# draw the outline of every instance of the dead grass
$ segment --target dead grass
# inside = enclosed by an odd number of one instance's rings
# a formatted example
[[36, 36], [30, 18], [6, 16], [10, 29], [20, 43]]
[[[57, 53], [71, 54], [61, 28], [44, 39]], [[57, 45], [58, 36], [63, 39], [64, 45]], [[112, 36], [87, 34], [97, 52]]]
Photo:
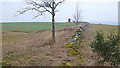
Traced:
[[93, 36], [95, 36], [96, 32], [97, 31], [98, 31], [102, 30], [104, 34], [105, 37], [111, 34], [111, 33], [114, 34], [118, 34], [118, 26], [114, 25], [102, 25], [96, 24], [92, 24], [93, 30]]
[[72, 60], [70, 59], [74, 57], [71, 57], [67, 56], [66, 49], [65, 50], [65, 45], [69, 42], [68, 39], [72, 34], [73, 34], [74, 30], [75, 27], [70, 27], [68, 28], [56, 30], [56, 41], [57, 39], [56, 43], [52, 44], [51, 37], [51, 31], [47, 30], [49, 31], [44, 31], [35, 33], [33, 32], [29, 33], [15, 32], [3, 32], [2, 41], [3, 45], [2, 49], [3, 57], [3, 63], [4, 65], [21, 66], [29, 66], [33, 65], [38, 66], [54, 66], [65, 60]]
[[[21, 66], [57, 66], [63, 62], [63, 61], [67, 61], [71, 63], [74, 66], [76, 66], [78, 62], [78, 59], [75, 58], [77, 57], [69, 56], [65, 47], [69, 42], [69, 38], [75, 31], [73, 30], [77, 28], [75, 27], [67, 27], [69, 28], [60, 29], [56, 30], [56, 41], [53, 45], [53, 43], [51, 39], [51, 31], [49, 30], [45, 31], [33, 32], [28, 33], [20, 32], [3, 32], [2, 39], [2, 50], [3, 56], [2, 54], [3, 59], [3, 63], [4, 65]], [[92, 35], [93, 37], [94, 35], [96, 30], [103, 29], [106, 34], [108, 34], [108, 31], [112, 31], [109, 29], [114, 29], [115, 33], [117, 33], [117, 28], [113, 26], [112, 27], [105, 25], [89, 25], [85, 30], [83, 33], [83, 38], [82, 43], [81, 54], [85, 57], [84, 61], [82, 65], [87, 66], [95, 66], [97, 62], [97, 58], [96, 54], [93, 53], [89, 45], [93, 39]], [[93, 30], [93, 34], [92, 31], [92, 29]], [[92, 28], [93, 26], [93, 29]]]

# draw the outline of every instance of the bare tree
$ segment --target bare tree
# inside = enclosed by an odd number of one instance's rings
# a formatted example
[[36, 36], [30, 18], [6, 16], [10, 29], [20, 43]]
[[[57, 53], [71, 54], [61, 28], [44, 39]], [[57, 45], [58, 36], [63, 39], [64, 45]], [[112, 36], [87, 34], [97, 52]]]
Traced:
[[59, 10], [56, 10], [57, 6], [58, 6], [64, 2], [66, 0], [36, 0], [38, 1], [30, 0], [26, 0], [26, 2], [29, 7], [26, 7], [19, 11], [18, 10], [19, 14], [19, 15], [23, 14], [28, 11], [36, 11], [37, 12], [37, 16], [36, 14], [35, 18], [40, 16], [44, 14], [45, 12], [49, 12], [52, 16], [52, 37], [55, 42], [55, 13]]
[[81, 19], [81, 11], [79, 7], [79, 5], [76, 1], [76, 5], [75, 14], [74, 12], [73, 17], [76, 23], [78, 23]]

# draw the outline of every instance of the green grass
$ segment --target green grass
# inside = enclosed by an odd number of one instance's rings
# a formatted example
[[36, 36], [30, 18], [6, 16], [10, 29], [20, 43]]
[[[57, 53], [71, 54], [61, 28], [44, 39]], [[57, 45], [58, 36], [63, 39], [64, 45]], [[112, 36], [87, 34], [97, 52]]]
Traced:
[[[16, 23], [2, 23], [2, 31], [25, 31], [29, 32], [34, 31], [47, 30], [51, 30], [52, 29], [51, 24], [52, 26], [51, 22], [20, 22], [22, 23], [18, 22]], [[68, 27], [69, 26], [73, 26], [76, 24], [72, 23], [56, 23], [55, 25], [57, 29], [60, 28]]]
[[0, 63], [0, 68], [2, 67], [2, 63]]
[[95, 36], [97, 30], [98, 31], [102, 30], [102, 32], [103, 32], [105, 37], [111, 34], [111, 33], [114, 34], [118, 34], [118, 26], [114, 25], [104, 25], [96, 24], [92, 24], [93, 30], [93, 36]]

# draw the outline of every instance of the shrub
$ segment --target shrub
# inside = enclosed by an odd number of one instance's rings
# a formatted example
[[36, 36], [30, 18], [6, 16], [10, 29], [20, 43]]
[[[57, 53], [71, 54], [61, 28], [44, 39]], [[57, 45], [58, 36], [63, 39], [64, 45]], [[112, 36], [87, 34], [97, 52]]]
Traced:
[[94, 52], [95, 52], [99, 55], [97, 56], [101, 56], [102, 57], [104, 62], [108, 62], [113, 66], [118, 66], [120, 63], [120, 36], [119, 35], [115, 35], [111, 34], [109, 36], [108, 35], [106, 40], [102, 32], [102, 31], [101, 31], [97, 32], [97, 33], [95, 37], [95, 40], [93, 41], [91, 45], [90, 45]]

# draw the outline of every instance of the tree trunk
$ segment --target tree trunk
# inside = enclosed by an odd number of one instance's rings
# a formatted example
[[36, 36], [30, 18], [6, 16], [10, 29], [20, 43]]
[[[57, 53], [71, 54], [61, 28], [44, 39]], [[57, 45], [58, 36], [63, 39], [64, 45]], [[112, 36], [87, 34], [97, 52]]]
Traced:
[[55, 41], [55, 20], [54, 19], [55, 15], [52, 15], [52, 36], [54, 43]]
[[53, 2], [52, 5], [52, 36], [54, 43], [55, 41], [55, 11], [54, 13], [55, 7], [54, 8], [55, 2]]

